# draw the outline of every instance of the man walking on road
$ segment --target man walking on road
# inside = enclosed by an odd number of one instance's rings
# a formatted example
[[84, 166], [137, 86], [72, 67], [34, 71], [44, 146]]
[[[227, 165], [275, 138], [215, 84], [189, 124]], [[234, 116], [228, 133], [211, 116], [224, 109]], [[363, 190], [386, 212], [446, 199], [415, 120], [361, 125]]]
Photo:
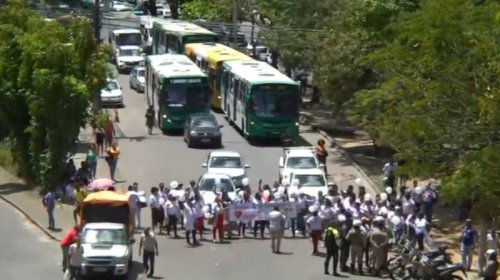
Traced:
[[473, 258], [474, 246], [476, 242], [477, 233], [475, 229], [472, 227], [472, 223], [470, 219], [467, 219], [465, 227], [460, 239], [460, 250], [462, 258], [462, 262], [464, 266], [469, 271], [473, 262]]
[[150, 228], [146, 228], [140, 238], [139, 251], [139, 256], [143, 255], [143, 264], [148, 277], [152, 277], [154, 273], [154, 268], [155, 256], [158, 256], [158, 245], [155, 236], [153, 232], [151, 232]]
[[324, 273], [329, 274], [328, 267], [331, 259], [333, 258], [333, 276], [341, 276], [337, 273], [338, 259], [339, 249], [338, 242], [340, 242], [340, 233], [337, 229], [332, 226], [328, 226], [324, 233], [324, 242], [326, 249], [326, 256], [324, 264]]
[[284, 230], [286, 218], [280, 211], [278, 206], [274, 206], [273, 210], [269, 214], [269, 229], [271, 237], [271, 244], [272, 252], [278, 254], [280, 254], [281, 242]]
[[56, 201], [54, 193], [50, 191], [48, 191], [43, 198], [43, 204], [48, 214], [48, 223], [49, 221], [48, 229], [50, 230], [54, 230], [55, 228], [54, 209], [55, 209]]
[[64, 273], [68, 267], [67, 266], [69, 254], [69, 249], [72, 244], [75, 237], [78, 237], [81, 230], [79, 226], [75, 226], [67, 232], [60, 242], [60, 244], [62, 251], [62, 269]]

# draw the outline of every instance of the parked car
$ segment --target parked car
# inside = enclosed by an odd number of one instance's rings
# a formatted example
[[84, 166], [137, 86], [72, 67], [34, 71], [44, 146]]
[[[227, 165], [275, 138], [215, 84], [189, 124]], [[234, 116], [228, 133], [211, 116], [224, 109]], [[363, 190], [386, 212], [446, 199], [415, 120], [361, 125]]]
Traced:
[[108, 80], [105, 87], [101, 90], [100, 94], [101, 98], [101, 103], [103, 107], [107, 107], [116, 106], [123, 107], [124, 103], [123, 100], [123, 96], [121, 88], [118, 83], [119, 82], [115, 79], [108, 79]]
[[242, 186], [242, 181], [247, 175], [246, 170], [251, 166], [244, 163], [243, 157], [240, 153], [233, 151], [213, 151], [208, 154], [207, 161], [201, 165], [206, 169], [207, 172], [212, 173], [226, 174], [230, 176], [237, 187]]
[[132, 69], [132, 70], [129, 77], [129, 87], [134, 90], [138, 92], [144, 92], [145, 88], [145, 67], [143, 66], [137, 66]]
[[219, 125], [214, 115], [207, 113], [196, 113], [188, 116], [185, 123], [184, 128], [184, 139], [188, 146], [189, 147], [193, 147], [196, 145], [204, 145], [216, 147], [222, 147], [222, 134], [220, 129], [224, 126]]
[[197, 185], [204, 202], [213, 204], [215, 200], [217, 193], [221, 193], [222, 191], [226, 191], [230, 199], [232, 200], [236, 199], [236, 187], [233, 182], [230, 176], [226, 174], [212, 173], [207, 172], [201, 176], [199, 180]]

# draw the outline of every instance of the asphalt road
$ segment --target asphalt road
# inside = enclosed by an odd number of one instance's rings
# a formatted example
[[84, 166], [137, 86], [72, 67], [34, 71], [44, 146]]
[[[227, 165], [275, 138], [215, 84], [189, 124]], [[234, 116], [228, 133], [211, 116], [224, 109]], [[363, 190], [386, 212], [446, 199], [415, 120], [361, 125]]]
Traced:
[[44, 235], [44, 233], [30, 223], [24, 216], [2, 200], [0, 200], [0, 230], [1, 234], [0, 243], [0, 267], [1, 279], [23, 280], [24, 279], [45, 279], [49, 280], [56, 279], [60, 279], [62, 276], [60, 269], [60, 250], [56, 243]]
[[[275, 255], [271, 253], [269, 240], [259, 240], [247, 239], [233, 240], [231, 244], [214, 244], [208, 241], [198, 248], [187, 247], [184, 240], [175, 240], [159, 235], [160, 256], [157, 261], [157, 274], [162, 277], [181, 280], [188, 279], [228, 279], [253, 280], [257, 277], [264, 277], [268, 279], [285, 279], [291, 277], [298, 279], [329, 279], [323, 275], [323, 258], [310, 256], [311, 244], [307, 239], [284, 240], [282, 251], [287, 253], [283, 255]], [[138, 182], [142, 190], [149, 192], [149, 188], [161, 182], [169, 183], [172, 179], [186, 184], [192, 179], [197, 179], [203, 172], [201, 165], [211, 149], [188, 149], [181, 135], [164, 135], [156, 128], [153, 135], [147, 135], [144, 116], [146, 108], [145, 95], [129, 89], [128, 75], [118, 75], [117, 78], [124, 95], [125, 108], [119, 110], [120, 121], [116, 126], [118, 133], [118, 142], [122, 152], [118, 166], [118, 178], [127, 182], [120, 184], [123, 188], [134, 182]], [[280, 145], [252, 146], [220, 115], [216, 115], [219, 122], [224, 125], [222, 133], [224, 149], [239, 151], [250, 166], [248, 174], [252, 186], [256, 186], [259, 179], [270, 184], [278, 178], [278, 160], [282, 149]], [[145, 209], [142, 214], [143, 226], [150, 226], [150, 209]], [[211, 241], [211, 236], [207, 232], [207, 236]], [[139, 279], [145, 275], [140, 274]]]

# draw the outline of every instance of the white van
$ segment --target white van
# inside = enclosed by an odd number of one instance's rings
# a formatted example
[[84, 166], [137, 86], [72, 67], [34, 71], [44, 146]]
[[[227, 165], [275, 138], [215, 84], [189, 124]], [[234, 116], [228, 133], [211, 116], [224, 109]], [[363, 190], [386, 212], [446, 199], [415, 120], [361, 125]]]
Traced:
[[133, 46], [142, 47], [143, 43], [141, 32], [139, 29], [115, 29], [110, 33], [109, 38], [109, 42], [115, 50], [119, 47], [126, 46]]

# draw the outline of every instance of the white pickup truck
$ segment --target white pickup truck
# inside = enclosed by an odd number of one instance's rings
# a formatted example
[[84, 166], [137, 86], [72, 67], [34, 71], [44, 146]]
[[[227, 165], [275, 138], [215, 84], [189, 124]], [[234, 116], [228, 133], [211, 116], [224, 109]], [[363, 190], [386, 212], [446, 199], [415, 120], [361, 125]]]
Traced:
[[283, 154], [279, 160], [279, 179], [280, 183], [283, 181], [291, 183], [291, 177], [294, 172], [306, 169], [323, 169], [323, 164], [320, 164], [316, 156], [314, 147], [288, 147], [283, 149]]
[[133, 240], [134, 224], [134, 216], [131, 210], [129, 199], [126, 194], [117, 193], [109, 191], [102, 191], [89, 194], [84, 201], [81, 212], [82, 222], [82, 238], [81, 242], [84, 251], [83, 255], [82, 276], [86, 277], [91, 276], [97, 276], [106, 277], [106, 279], [115, 278], [127, 279], [132, 265]]

